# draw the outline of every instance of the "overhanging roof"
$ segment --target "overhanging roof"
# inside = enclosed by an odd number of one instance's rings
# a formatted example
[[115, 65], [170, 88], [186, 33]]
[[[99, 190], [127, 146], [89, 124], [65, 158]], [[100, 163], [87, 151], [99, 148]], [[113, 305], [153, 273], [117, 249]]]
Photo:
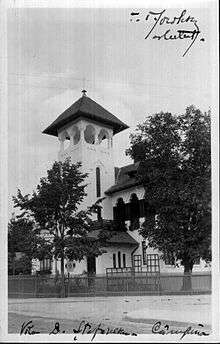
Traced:
[[113, 135], [125, 129], [130, 128], [126, 124], [121, 121], [115, 116], [101, 106], [90, 98], [86, 96], [82, 96], [73, 104], [67, 109], [49, 126], [43, 131], [43, 133], [55, 136], [58, 136], [58, 130], [63, 126], [70, 122], [75, 120], [80, 117], [84, 117], [91, 120], [100, 122], [109, 126], [113, 127]]
[[116, 183], [104, 192], [106, 193], [104, 194], [110, 195], [116, 192], [136, 186], [140, 185], [141, 183], [135, 176], [137, 172], [140, 162], [136, 162], [136, 163], [128, 165], [125, 166], [120, 168], [117, 175]]
[[[137, 241], [126, 232], [120, 231], [117, 232], [114, 232], [112, 236], [108, 239], [106, 241], [107, 244], [128, 245], [131, 246], [135, 246], [139, 245]], [[98, 239], [101, 229], [97, 229], [89, 233], [89, 237], [96, 240]]]

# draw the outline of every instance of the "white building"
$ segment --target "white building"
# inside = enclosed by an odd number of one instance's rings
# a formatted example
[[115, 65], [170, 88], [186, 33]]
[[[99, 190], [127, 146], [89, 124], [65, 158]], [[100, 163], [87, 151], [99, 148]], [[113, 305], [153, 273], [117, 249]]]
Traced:
[[[60, 149], [58, 153], [58, 159], [62, 161], [68, 157], [71, 158], [72, 163], [82, 162], [82, 171], [89, 174], [87, 181], [88, 185], [87, 190], [87, 196], [82, 204], [84, 208], [92, 204], [101, 197], [105, 197], [103, 203], [102, 218], [107, 220], [120, 218], [126, 225], [128, 231], [120, 231], [109, 240], [109, 244], [105, 253], [98, 257], [86, 258], [81, 262], [67, 262], [66, 267], [66, 272], [73, 274], [94, 273], [101, 275], [106, 274], [106, 268], [123, 268], [135, 266], [136, 269], [151, 270], [160, 267], [160, 271], [173, 272], [179, 272], [183, 270], [183, 266], [176, 266], [172, 260], [163, 261], [158, 253], [148, 246], [147, 240], [139, 235], [138, 230], [144, 218], [144, 188], [139, 184], [135, 178], [135, 174], [137, 171], [138, 163], [128, 165], [121, 168], [115, 168], [113, 157], [113, 147], [114, 135], [120, 135], [121, 131], [125, 130], [129, 127], [101, 106], [85, 95], [86, 91], [83, 91], [83, 96], [79, 99], [59, 116], [50, 126], [45, 129], [43, 133], [55, 136], [60, 142]], [[201, 260], [199, 264], [194, 266], [194, 270], [203, 270], [210, 269]], [[52, 272], [55, 273], [55, 269], [59, 267], [59, 262], [52, 265]]]

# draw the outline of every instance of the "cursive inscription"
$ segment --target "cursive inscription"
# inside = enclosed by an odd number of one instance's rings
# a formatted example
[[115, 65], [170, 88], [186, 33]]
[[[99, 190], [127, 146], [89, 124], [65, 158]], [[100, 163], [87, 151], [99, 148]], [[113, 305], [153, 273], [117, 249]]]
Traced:
[[34, 326], [32, 321], [28, 321], [28, 322], [25, 323], [25, 322], [22, 324], [20, 332], [20, 335], [25, 334], [25, 335], [29, 334], [30, 335], [38, 334], [41, 332], [33, 330]]
[[[114, 334], [137, 336], [137, 334], [133, 332], [128, 332], [124, 329], [122, 327], [116, 328], [103, 327], [101, 323], [97, 325], [93, 325], [87, 321], [83, 320], [79, 324], [78, 328], [74, 328], [68, 333], [81, 334], [92, 334], [91, 342], [92, 341], [93, 341], [96, 335], [99, 334], [109, 335], [110, 334]], [[28, 321], [28, 322], [22, 324], [20, 332], [20, 335], [24, 334], [27, 335], [39, 334], [41, 332], [33, 330], [34, 326], [32, 321]], [[52, 329], [49, 333], [49, 335], [65, 334], [66, 332], [65, 330], [61, 329], [60, 323], [58, 322], [57, 321]], [[74, 340], [75, 342], [77, 339], [75, 335]]]
[[137, 334], [132, 332], [132, 333], [127, 332], [127, 331], [120, 327], [121, 328], [116, 328], [110, 329], [109, 327], [105, 328], [102, 327], [100, 322], [98, 325], [92, 326], [90, 323], [83, 320], [79, 325], [78, 329], [73, 329], [73, 332], [76, 333], [80, 333], [84, 334], [84, 333], [88, 334], [93, 333], [93, 335], [91, 340], [92, 342], [96, 335], [97, 334], [106, 334], [104, 335], [113, 334], [117, 334], [126, 335], [137, 336]]
[[168, 324], [162, 325], [163, 324], [159, 321], [152, 326], [152, 333], [157, 334], [165, 335], [170, 334], [181, 334], [181, 335], [180, 339], [184, 338], [186, 335], [190, 335], [207, 336], [210, 334], [208, 333], [201, 329], [204, 327], [202, 324], [198, 324], [199, 329], [195, 329], [190, 326], [189, 326], [185, 329], [170, 329], [170, 327]]
[[121, 327], [112, 328], [112, 329], [108, 327], [107, 328], [103, 328], [101, 325], [101, 323], [96, 326], [92, 326], [90, 323], [83, 320], [79, 325], [78, 329], [73, 329], [73, 332], [76, 333], [80, 333], [84, 334], [85, 333], [90, 334], [88, 333], [93, 333], [92, 340], [95, 338], [96, 334], [104, 334], [106, 335], [114, 333], [115, 334], [119, 334], [127, 336], [131, 335], [132, 336], [137, 336], [137, 334], [133, 332], [131, 333], [130, 333], [126, 331]]
[[[189, 40], [190, 42], [182, 57], [184, 57], [199, 37], [201, 33], [199, 28], [197, 19], [192, 16], [187, 14], [187, 10], [185, 8], [178, 16], [170, 17], [166, 15], [166, 9], [160, 11], [149, 11], [145, 17], [140, 20], [140, 12], [131, 12], [131, 17], [130, 21], [138, 22], [143, 21], [148, 22], [150, 27], [144, 39], [154, 39], [167, 41], [182, 40]], [[199, 40], [202, 42], [206, 41], [202, 36]], [[188, 27], [183, 27], [186, 25]]]

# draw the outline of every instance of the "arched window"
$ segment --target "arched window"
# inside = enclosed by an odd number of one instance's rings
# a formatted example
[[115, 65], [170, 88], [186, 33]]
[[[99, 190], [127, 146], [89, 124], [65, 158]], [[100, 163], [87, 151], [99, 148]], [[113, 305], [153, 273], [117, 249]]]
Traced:
[[101, 196], [101, 183], [100, 172], [100, 168], [98, 167], [96, 167], [96, 196], [99, 197]]
[[84, 137], [86, 142], [90, 144], [95, 144], [95, 129], [92, 125], [88, 124], [90, 125], [87, 125], [85, 130], [84, 133]]
[[140, 207], [139, 200], [136, 194], [134, 192], [131, 196], [130, 201], [130, 228], [131, 230], [138, 229], [140, 225], [139, 221], [140, 215]]
[[108, 148], [109, 135], [107, 131], [108, 130], [102, 129], [101, 129], [98, 135], [98, 143], [104, 148]]
[[118, 228], [118, 230], [126, 230], [125, 223], [125, 204], [122, 197], [117, 200], [117, 205], [116, 205], [114, 214], [114, 218], [117, 224]]
[[75, 145], [79, 142], [80, 138], [80, 131], [78, 127], [76, 126], [75, 125], [72, 129], [73, 143]]

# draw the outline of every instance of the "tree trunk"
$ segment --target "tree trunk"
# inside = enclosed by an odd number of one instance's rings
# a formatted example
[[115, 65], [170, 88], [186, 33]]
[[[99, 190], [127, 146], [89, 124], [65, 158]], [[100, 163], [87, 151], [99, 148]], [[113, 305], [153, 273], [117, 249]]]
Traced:
[[62, 255], [61, 260], [61, 288], [60, 297], [63, 298], [65, 297], [65, 282], [64, 267], [64, 258]]
[[185, 291], [192, 291], [192, 281], [191, 277], [192, 273], [193, 263], [192, 263], [188, 261], [186, 262], [184, 262], [184, 271], [183, 282], [182, 289], [180, 290]]

